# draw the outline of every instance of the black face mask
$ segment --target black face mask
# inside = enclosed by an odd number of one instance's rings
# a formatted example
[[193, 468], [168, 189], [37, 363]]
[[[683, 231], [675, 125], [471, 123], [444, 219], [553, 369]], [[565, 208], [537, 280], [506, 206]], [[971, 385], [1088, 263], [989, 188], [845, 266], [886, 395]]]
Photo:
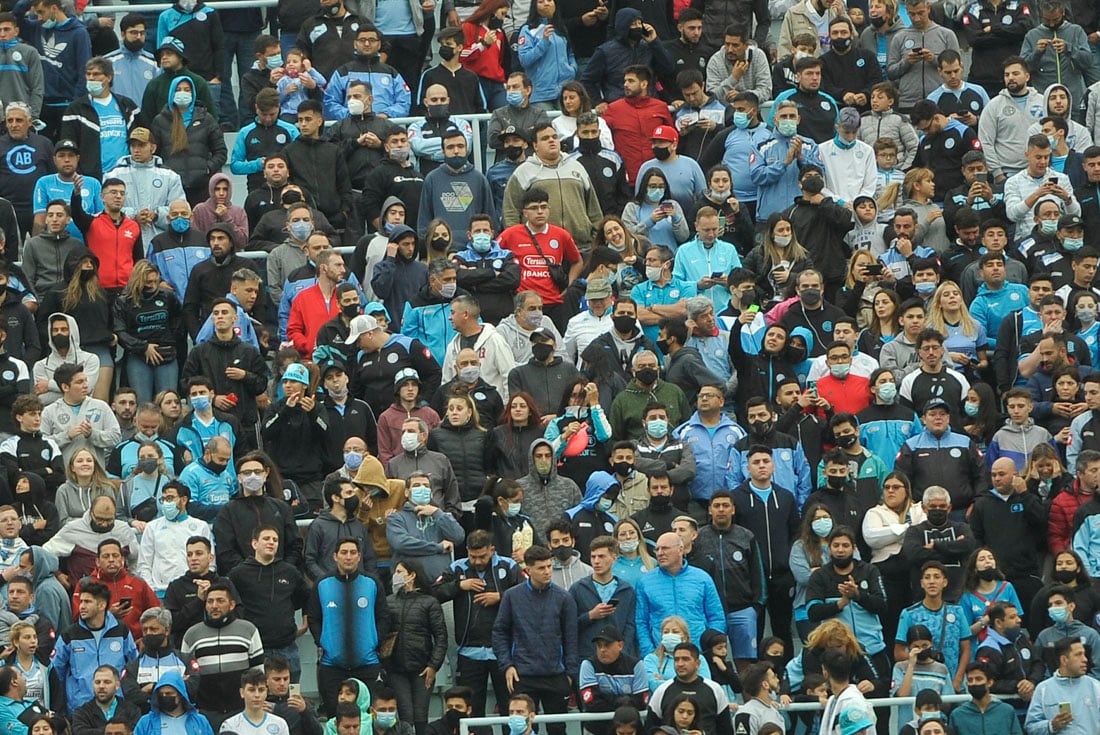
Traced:
[[532, 355], [534, 359], [540, 362], [545, 362], [553, 353], [554, 348], [553, 345], [542, 343], [532, 345]]
[[821, 192], [824, 187], [824, 181], [822, 177], [817, 175], [810, 175], [803, 179], [801, 187], [804, 192], [811, 195], [815, 195]]
[[426, 106], [427, 116], [429, 119], [438, 120], [442, 120], [449, 117], [449, 103], [444, 103], [442, 104], [432, 104]]
[[652, 385], [658, 378], [658, 373], [657, 369], [651, 368], [639, 369], [635, 374], [635, 377], [641, 385]]
[[360, 304], [351, 304], [349, 305], [345, 305], [341, 307], [341, 311], [342, 315], [350, 319], [353, 318], [359, 314]]
[[342, 499], [343, 507], [349, 516], [355, 516], [360, 504], [360, 500], [358, 496], [353, 496]]
[[849, 435], [837, 436], [835, 439], [836, 446], [846, 449], [850, 448], [855, 445], [858, 439], [858, 435], [854, 434]]
[[68, 335], [57, 334], [51, 337], [51, 342], [53, 346], [60, 350], [68, 350], [70, 346], [70, 336]]
[[442, 60], [447, 61], [452, 60], [455, 56], [457, 49], [452, 46], [441, 46], [439, 48], [439, 54]]
[[771, 420], [767, 420], [765, 421], [757, 421], [749, 422], [750, 429], [755, 436], [763, 436], [771, 431], [773, 424]]
[[145, 634], [142, 639], [144, 643], [144, 648], [146, 652], [157, 650], [161, 649], [164, 645], [166, 638], [166, 636], [162, 634]]
[[209, 462], [205, 462], [206, 466], [215, 474], [219, 475], [225, 471], [228, 465], [223, 463]]
[[839, 53], [844, 53], [850, 49], [852, 42], [850, 38], [839, 38], [829, 42], [832, 49]]
[[918, 652], [916, 659], [920, 662], [930, 662], [933, 658], [932, 651], [929, 649], [925, 649]]
[[503, 22], [500, 18], [493, 16], [488, 21], [488, 27], [493, 30], [500, 30], [503, 26]]
[[655, 158], [660, 161], [664, 161], [670, 158], [672, 152], [671, 148], [659, 147], [654, 147], [652, 150]]
[[835, 568], [846, 568], [852, 561], [853, 556], [832, 556], [831, 562]]
[[627, 35], [628, 39], [632, 41], [639, 41], [644, 37], [645, 33], [644, 28], [640, 27], [629, 28]]
[[285, 206], [289, 206], [298, 203], [302, 201], [302, 195], [296, 191], [290, 191], [283, 195], [282, 196], [280, 201]]
[[179, 706], [179, 698], [173, 694], [158, 693], [156, 699], [159, 710], [163, 712], [174, 712]]
[[669, 344], [667, 340], [661, 340], [659, 339], [656, 343], [656, 345], [661, 352], [667, 355], [669, 352]]
[[85, 283], [91, 280], [96, 274], [96, 270], [81, 270], [79, 273], [80, 282]]
[[602, 144], [598, 136], [597, 138], [578, 138], [577, 142], [579, 153], [589, 155], [599, 153], [603, 148]]
[[634, 464], [629, 462], [622, 461], [614, 463], [613, 468], [614, 472], [621, 477], [625, 477], [630, 475], [634, 468]]
[[666, 511], [671, 506], [671, 497], [667, 495], [650, 496], [650, 507], [660, 512]]
[[1078, 572], [1074, 570], [1054, 570], [1052, 573], [1052, 579], [1060, 584], [1067, 584], [1076, 580]]
[[967, 685], [967, 692], [976, 700], [984, 699], [988, 693], [988, 685]]
[[[443, 719], [450, 730], [458, 730], [460, 721], [465, 714], [456, 710], [449, 710], [444, 713]], [[440, 47], [444, 49], [448, 47]]]
[[877, 28], [875, 29], [882, 28], [886, 23], [886, 17], [879, 17], [871, 16], [869, 20], [872, 27]]
[[998, 569], [994, 568], [988, 568], [988, 569], [977, 570], [977, 576], [979, 580], [986, 581], [996, 581], [1002, 578], [1002, 576]]
[[516, 161], [523, 155], [525, 148], [524, 146], [504, 146], [503, 151], [506, 158], [510, 161]]
[[615, 330], [622, 334], [628, 334], [632, 331], [636, 321], [636, 317], [625, 315], [621, 315], [617, 316], [613, 316], [612, 320]]
[[100, 524], [90, 520], [89, 526], [93, 532], [99, 534], [104, 534], [109, 532], [113, 529], [114, 523], [112, 522], [104, 524]]
[[450, 242], [447, 238], [443, 237], [439, 237], [432, 240], [430, 244], [433, 250], [445, 251], [450, 244]]
[[934, 526], [942, 526], [946, 524], [948, 520], [948, 511], [941, 509], [931, 509], [933, 510], [928, 510], [926, 514], [929, 522]]
[[568, 561], [572, 556], [574, 548], [566, 546], [560, 546], [552, 550], [552, 556], [560, 562]]
[[845, 487], [847, 483], [847, 478], [843, 476], [834, 476], [836, 475], [826, 477], [828, 487], [835, 490], [839, 490]]

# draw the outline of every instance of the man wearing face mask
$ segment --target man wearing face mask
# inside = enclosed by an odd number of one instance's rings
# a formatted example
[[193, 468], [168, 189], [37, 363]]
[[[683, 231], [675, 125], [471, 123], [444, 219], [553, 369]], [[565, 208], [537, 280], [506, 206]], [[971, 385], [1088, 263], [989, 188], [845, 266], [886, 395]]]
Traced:
[[189, 735], [214, 735], [215, 731], [207, 717], [200, 713], [191, 700], [182, 675], [176, 671], [168, 671], [161, 674], [153, 690], [151, 710], [140, 719], [133, 731], [142, 735], [152, 735], [156, 733], [185, 732]]
[[189, 693], [195, 691], [196, 678], [190, 678], [192, 661], [184, 661], [172, 640], [173, 618], [172, 613], [162, 606], [148, 608], [141, 616], [142, 642], [142, 653], [128, 663], [121, 673], [122, 681], [120, 696], [127, 702], [138, 708], [139, 715], [148, 713], [154, 697], [154, 690], [158, 677], [172, 670], [183, 676], [189, 676], [191, 687]]
[[829, 50], [821, 55], [822, 69], [822, 88], [838, 102], [862, 112], [869, 109], [871, 88], [882, 80], [875, 53], [857, 45], [853, 23], [847, 16], [841, 15], [831, 20], [827, 29], [830, 39]]
[[[442, 377], [445, 381], [460, 378], [470, 390], [475, 390], [479, 383], [487, 383], [500, 402], [499, 407], [487, 394], [473, 395], [479, 411], [483, 409], [495, 410], [497, 413], [481, 414], [483, 427], [493, 425], [508, 398], [508, 376], [515, 365], [507, 342], [497, 334], [494, 325], [480, 322], [480, 306], [475, 298], [466, 293], [454, 299], [450, 313], [450, 323], [455, 335], [445, 347]], [[473, 352], [477, 363], [471, 363], [468, 354], [464, 366], [462, 357], [465, 352]]]
[[415, 471], [408, 477], [407, 502], [400, 510], [389, 516], [386, 526], [386, 536], [395, 557], [413, 558], [423, 566], [427, 578], [436, 579], [448, 568], [454, 546], [463, 542], [466, 534], [453, 516], [434, 503], [433, 499], [437, 494], [433, 487], [433, 481], [424, 471]]
[[1057, 663], [1056, 642], [1066, 638], [1074, 639], [1084, 645], [1089, 662], [1087, 673], [1094, 679], [1100, 678], [1100, 663], [1095, 652], [1100, 651], [1100, 634], [1085, 622], [1077, 619], [1075, 613], [1076, 609], [1075, 594], [1072, 588], [1064, 586], [1056, 586], [1050, 590], [1048, 600], [1048, 615], [1053, 625], [1042, 630], [1035, 638], [1035, 644], [1039, 649], [1049, 672], [1059, 672]]
[[[1035, 687], [1045, 676], [1043, 661], [1039, 650], [1032, 642], [1027, 631], [1022, 627], [1018, 607], [1012, 603], [1001, 601], [993, 604], [985, 611], [989, 621], [984, 640], [976, 648], [975, 661], [985, 665], [989, 681], [986, 689], [988, 693], [1012, 697], [1018, 696], [1025, 701], [1030, 701]], [[973, 689], [968, 683], [968, 690], [973, 693]], [[966, 678], [970, 678], [969, 666]]]
[[[347, 159], [349, 173], [353, 189], [361, 190], [368, 174], [385, 157], [382, 141], [392, 125], [382, 109], [378, 113], [372, 112], [373, 88], [367, 80], [354, 79], [347, 84], [346, 98], [347, 110], [328, 134], [331, 141], [338, 143]], [[384, 92], [393, 88], [388, 84], [377, 87]], [[395, 117], [406, 116], [408, 107], [406, 103], [404, 113], [389, 115]], [[398, 76], [396, 86], [408, 90]], [[326, 91], [326, 104], [328, 99]]]
[[[581, 376], [573, 362], [567, 362], [557, 350], [557, 345], [563, 341], [551, 328], [540, 326], [530, 332], [529, 343], [530, 356], [526, 363], [517, 365], [508, 375], [508, 393], [527, 392], [532, 395], [541, 413], [548, 416], [558, 409], [563, 389]], [[540, 312], [524, 311], [523, 314], [537, 314], [543, 319], [549, 319]], [[532, 317], [528, 323], [535, 323]]]
[[186, 546], [191, 538], [198, 537], [211, 540], [210, 524], [189, 514], [188, 509], [191, 497], [191, 490], [185, 483], [172, 481], [163, 487], [158, 505], [158, 517], [146, 524], [142, 537], [142, 547], [136, 572], [137, 576], [146, 582], [159, 597], [163, 598], [171, 582], [187, 572]]
[[93, 499], [90, 509], [82, 516], [66, 524], [42, 547], [61, 559], [61, 569], [73, 579], [79, 580], [94, 571], [99, 554], [99, 546], [101, 542], [112, 539], [122, 547], [121, 554], [126, 563], [136, 568], [138, 559], [138, 543], [135, 533], [125, 521], [116, 519], [117, 505], [111, 496], [99, 496]]
[[653, 131], [650, 137], [652, 157], [642, 163], [635, 177], [635, 189], [639, 188], [643, 174], [650, 169], [658, 169], [663, 173], [669, 185], [669, 189], [663, 198], [676, 200], [688, 214], [695, 209], [695, 200], [706, 192], [706, 178], [696, 159], [678, 155], [677, 148], [681, 141], [675, 125], [658, 125]]
[[445, 162], [445, 157], [443, 135], [451, 129], [457, 129], [466, 139], [467, 147], [472, 147], [472, 128], [470, 122], [461, 117], [452, 116], [450, 108], [450, 97], [447, 88], [440, 84], [433, 84], [424, 89], [423, 102], [425, 110], [425, 118], [414, 122], [408, 126], [408, 139], [413, 154], [417, 157], [418, 167], [424, 177]]
[[446, 415], [446, 404], [449, 398], [457, 392], [466, 391], [474, 401], [482, 427], [490, 429], [497, 424], [504, 407], [504, 401], [494, 385], [487, 382], [483, 372], [483, 364], [476, 350], [471, 348], [462, 348], [453, 360], [451, 371], [454, 376], [452, 380], [440, 386], [432, 398], [432, 406], [439, 416]]
[[194, 459], [180, 474], [180, 481], [191, 489], [192, 505], [191, 513], [198, 518], [212, 522], [218, 513], [237, 492], [236, 474], [232, 467], [232, 447], [229, 441], [220, 436], [213, 436], [206, 442], [205, 450]]
[[867, 378], [852, 373], [853, 362], [852, 347], [846, 342], [837, 341], [829, 345], [826, 354], [827, 374], [816, 381], [817, 394], [828, 402], [828, 409], [846, 413], [855, 414], [867, 407], [870, 401], [869, 384]]
[[[381, 61], [380, 56], [384, 40], [380, 31], [370, 23], [361, 23], [355, 32], [354, 47], [354, 58], [334, 70], [325, 89], [325, 119], [340, 121], [350, 116], [382, 121], [386, 118], [404, 117], [409, 114], [411, 102], [409, 86], [395, 67]], [[352, 91], [357, 84], [366, 97], [352, 95]], [[391, 58], [396, 58], [395, 49], [390, 52]], [[381, 144], [378, 140], [374, 147], [380, 148]]]
[[533, 89], [532, 80], [523, 72], [514, 72], [508, 76], [505, 85], [506, 105], [493, 110], [488, 128], [489, 134], [489, 147], [496, 151], [497, 161], [501, 160], [504, 149], [503, 131], [510, 127], [522, 131], [533, 138], [539, 128], [549, 125], [549, 120], [544, 109], [531, 106], [530, 99]]
[[451, 257], [457, 268], [457, 285], [472, 295], [480, 305], [482, 321], [496, 325], [512, 314], [515, 292], [520, 282], [520, 269], [513, 253], [500, 247], [494, 239], [494, 227], [490, 217], [485, 214], [476, 214], [471, 217], [467, 235], [469, 244]]
[[565, 349], [558, 347], [564, 344], [564, 340], [551, 318], [544, 314], [542, 298], [535, 292], [528, 290], [519, 290], [512, 299], [513, 312], [502, 319], [497, 326], [497, 332], [508, 342], [517, 365], [522, 366], [532, 358], [532, 335], [536, 329], [545, 329], [553, 342], [551, 353], [563, 358]]
[[1020, 243], [1021, 252], [1026, 252], [1030, 272], [1043, 272], [1049, 274], [1056, 294], [1062, 298], [1064, 304], [1068, 304], [1066, 287], [1071, 285], [1075, 279], [1073, 260], [1084, 246], [1084, 225], [1080, 216], [1071, 214], [1052, 216], [1051, 200], [1044, 200], [1037, 204], [1036, 226], [1033, 231], [1034, 236], [1029, 243], [1026, 239]]
[[502, 130], [500, 134], [503, 146], [497, 160], [486, 172], [486, 177], [490, 184], [497, 211], [502, 211], [504, 206], [504, 198], [507, 185], [519, 166], [527, 160], [528, 144], [527, 132], [510, 125]]
[[208, 441], [216, 435], [228, 440], [235, 457], [244, 454], [243, 444], [237, 440], [242, 434], [240, 423], [235, 416], [215, 409], [213, 403], [215, 392], [214, 382], [203, 376], [194, 376], [185, 381], [187, 395], [192, 411], [182, 418], [170, 437], [174, 442], [188, 452], [194, 458], [202, 456]]
[[[386, 466], [386, 476], [411, 482], [414, 477], [424, 478], [419, 484], [427, 484], [432, 492], [428, 502], [417, 502], [416, 505], [430, 505], [441, 507], [454, 518], [461, 517], [458, 485], [450, 460], [446, 455], [426, 448], [428, 433], [426, 423], [420, 419], [413, 417], [405, 420], [402, 425], [401, 444], [402, 452], [390, 459]], [[417, 499], [424, 500], [419, 493]]]

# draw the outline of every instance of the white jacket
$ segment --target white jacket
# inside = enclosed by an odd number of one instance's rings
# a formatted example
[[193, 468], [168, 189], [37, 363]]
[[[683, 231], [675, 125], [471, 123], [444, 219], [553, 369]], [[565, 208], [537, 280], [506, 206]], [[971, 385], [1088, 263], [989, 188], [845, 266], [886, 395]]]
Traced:
[[983, 111], [979, 119], [978, 136], [982, 143], [987, 163], [994, 176], [1004, 175], [1009, 177], [1027, 166], [1025, 155], [1028, 132], [1031, 125], [1046, 115], [1043, 94], [1028, 86], [1027, 100], [1022, 111], [1007, 90], [1002, 90]]
[[[510, 345], [496, 330], [492, 324], [485, 323], [473, 348], [478, 352], [481, 362], [481, 378], [496, 389], [506, 404], [508, 400], [508, 374], [516, 365]], [[448, 343], [445, 353], [442, 376], [444, 383], [457, 377], [456, 363], [458, 354], [461, 350], [461, 335], [457, 335]]]
[[104, 175], [104, 180], [111, 178], [119, 178], [126, 183], [126, 199], [122, 210], [125, 215], [133, 218], [141, 209], [152, 209], [158, 214], [153, 222], [141, 226], [143, 241], [148, 249], [153, 237], [168, 230], [168, 211], [171, 201], [187, 199], [178, 173], [163, 166], [160, 157], [154, 156], [150, 164], [133, 163], [129, 155], [122, 157], [115, 168]]
[[841, 148], [834, 138], [819, 145], [819, 154], [824, 164], [826, 186], [833, 194], [838, 203], [853, 202], [856, 197], [863, 196], [874, 197], [877, 182], [876, 177], [877, 166], [873, 147], [856, 138], [854, 147], [847, 150]]
[[48, 325], [56, 316], [64, 317], [68, 324], [70, 335], [70, 345], [67, 355], [62, 357], [50, 338], [49, 341], [49, 355], [33, 364], [33, 382], [36, 383], [40, 380], [48, 381], [47, 391], [38, 396], [44, 407], [48, 406], [61, 398], [61, 390], [53, 379], [55, 369], [64, 363], [77, 363], [81, 365], [88, 380], [89, 389], [93, 391], [97, 382], [100, 365], [99, 358], [94, 354], [80, 349], [80, 334], [78, 325], [72, 316], [58, 312], [49, 315]]
[[181, 520], [169, 521], [164, 516], [159, 516], [147, 524], [142, 535], [137, 575], [159, 594], [163, 593], [171, 581], [185, 574], [188, 570], [186, 559], [186, 540], [193, 536], [201, 536], [213, 542], [209, 524], [203, 520], [190, 516]]
[[[59, 446], [66, 464], [74, 452], [82, 448], [88, 448], [94, 453], [102, 465], [106, 464], [107, 456], [121, 439], [121, 430], [117, 418], [107, 403], [88, 395], [84, 400], [79, 410], [74, 414], [71, 407], [62, 400], [56, 401], [43, 409], [41, 430], [42, 434], [50, 438]], [[66, 434], [71, 428], [87, 419], [93, 428], [90, 437], [79, 435], [75, 438], [71, 438]]]
[[1015, 223], [1016, 231], [1020, 233], [1028, 232], [1033, 227], [1034, 209], [1028, 207], [1025, 200], [1049, 178], [1056, 177], [1061, 188], [1070, 193], [1070, 202], [1066, 204], [1060, 200], [1056, 200], [1063, 209], [1063, 213], [1080, 215], [1081, 211], [1080, 205], [1073, 194], [1073, 188], [1067, 175], [1049, 168], [1043, 176], [1037, 179], [1030, 176], [1026, 168], [1007, 178], [1004, 187], [1004, 198], [1007, 216]]
[[609, 306], [603, 317], [596, 317], [589, 308], [569, 318], [564, 336], [567, 359], [580, 368], [580, 355], [589, 344], [595, 339], [613, 328], [612, 314], [613, 308]]

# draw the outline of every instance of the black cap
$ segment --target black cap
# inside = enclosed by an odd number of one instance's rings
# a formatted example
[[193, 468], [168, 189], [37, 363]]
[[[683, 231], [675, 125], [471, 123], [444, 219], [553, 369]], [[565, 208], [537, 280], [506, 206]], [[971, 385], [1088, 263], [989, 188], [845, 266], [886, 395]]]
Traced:
[[1080, 216], [1072, 214], [1063, 214], [1058, 221], [1058, 229], [1062, 229], [1083, 228], [1083, 222]]
[[539, 327], [532, 331], [530, 337], [530, 341], [534, 341], [536, 337], [548, 339], [555, 343], [557, 340], [552, 330], [546, 327]]
[[931, 410], [937, 408], [941, 408], [950, 413], [950, 409], [948, 404], [943, 398], [932, 398], [925, 403], [922, 410], [922, 415], [925, 414]]
[[343, 361], [331, 357], [321, 361], [318, 366], [322, 380], [330, 370], [337, 369], [347, 374], [348, 372], [347, 368]]
[[502, 139], [512, 136], [518, 137], [526, 142], [530, 142], [524, 130], [513, 125], [509, 125], [502, 130], [499, 137]]
[[76, 142], [70, 139], [61, 139], [54, 147], [55, 153], [62, 150], [68, 150], [79, 154], [79, 148]]
[[598, 641], [611, 642], [621, 642], [625, 640], [623, 635], [620, 631], [618, 627], [609, 624], [604, 626], [595, 634], [591, 640], [594, 643]]

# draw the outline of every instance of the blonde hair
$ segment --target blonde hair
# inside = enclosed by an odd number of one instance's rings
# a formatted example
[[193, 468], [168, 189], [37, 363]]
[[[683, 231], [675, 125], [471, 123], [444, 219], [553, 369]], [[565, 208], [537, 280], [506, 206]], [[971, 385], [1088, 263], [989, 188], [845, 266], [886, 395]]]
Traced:
[[114, 490], [114, 486], [111, 482], [98, 458], [94, 452], [86, 447], [82, 447], [74, 452], [70, 457], [66, 466], [66, 477], [70, 483], [80, 486], [73, 470], [73, 465], [75, 460], [80, 454], [85, 453], [89, 455], [93, 461], [93, 467], [90, 486], [94, 488], [110, 488], [112, 497], [115, 501], [117, 506], [117, 497]]
[[[806, 643], [806, 647], [819, 650], [827, 648], [842, 648], [847, 655], [853, 658], [862, 655], [862, 648], [851, 629], [844, 623], [835, 618], [824, 621], [810, 633]], [[842, 646], [834, 645], [841, 642]]]
[[[765, 229], [762, 247], [764, 254], [773, 267], [782, 261], [787, 260], [792, 266], [797, 262], [809, 256], [807, 252], [800, 243], [790, 218], [781, 215]], [[791, 228], [791, 243], [784, 249], [780, 249], [774, 244], [773, 233], [775, 227], [780, 221], [787, 222]]]
[[37, 631], [34, 625], [31, 623], [23, 621], [19, 621], [12, 624], [9, 631], [9, 645], [14, 647], [16, 643], [24, 632], [29, 631], [34, 632], [37, 636]]
[[860, 260], [869, 259], [870, 264], [874, 264], [876, 260], [873, 254], [868, 250], [860, 249], [853, 252], [849, 260], [845, 284], [847, 288], [852, 289], [856, 286], [855, 274], [856, 268]]
[[129, 301], [135, 306], [140, 306], [142, 298], [142, 294], [146, 278], [149, 273], [154, 273], [160, 276], [160, 271], [152, 262], [146, 259], [141, 259], [135, 263], [129, 277], [126, 285], [123, 290], [122, 298]]
[[949, 287], [953, 287], [960, 294], [960, 305], [959, 309], [960, 315], [959, 321], [963, 333], [968, 337], [975, 337], [978, 333], [978, 324], [971, 316], [962, 297], [962, 292], [958, 285], [953, 281], [948, 280], [941, 283], [936, 289], [931, 299], [927, 319], [927, 325], [945, 335], [948, 333], [941, 302], [943, 292]]
[[919, 167], [916, 167], [909, 170], [905, 176], [902, 185], [903, 192], [906, 199], [912, 199], [912, 194], [915, 187], [919, 182], [925, 179], [932, 179], [934, 182], [934, 173], [931, 169]]
[[[647, 571], [651, 570], [656, 567], [656, 562], [649, 553], [646, 541], [639, 524], [631, 518], [623, 518], [617, 522], [612, 533], [618, 544], [618, 533], [621, 527], [627, 525], [633, 527], [637, 534], [639, 543], [637, 551], [639, 556], [642, 560], [643, 568]], [[620, 550], [620, 556], [622, 555]]]
[[[684, 618], [677, 615], [666, 617], [661, 623], [660, 630], [663, 632], [665, 628], [671, 624], [679, 629], [678, 631], [682, 638], [682, 642], [691, 642], [691, 638], [689, 626]], [[663, 661], [664, 655], [672, 653], [664, 649], [663, 643], [659, 643], [655, 650], [660, 661]]]
[[1040, 461], [1050, 461], [1054, 463], [1054, 472], [1053, 477], [1057, 477], [1065, 472], [1065, 468], [1061, 462], [1057, 452], [1050, 444], [1044, 443], [1035, 446], [1030, 453], [1026, 467], [1023, 473], [1024, 479], [1039, 479], [1039, 474], [1037, 466]]

